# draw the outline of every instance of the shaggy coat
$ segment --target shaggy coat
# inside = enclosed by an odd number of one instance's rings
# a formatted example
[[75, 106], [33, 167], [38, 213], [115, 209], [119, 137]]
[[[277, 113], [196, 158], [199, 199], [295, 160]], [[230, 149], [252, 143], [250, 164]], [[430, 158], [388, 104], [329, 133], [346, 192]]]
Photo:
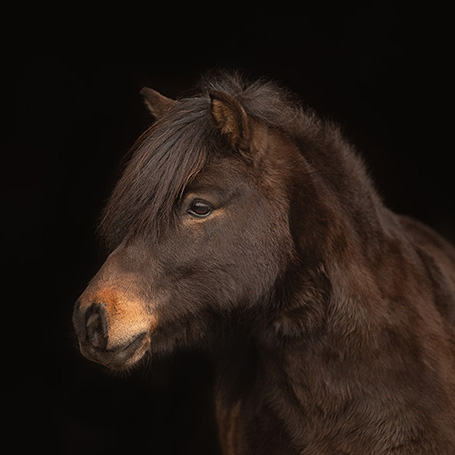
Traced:
[[196, 96], [173, 101], [148, 88], [142, 92], [156, 120], [138, 140], [102, 216], [101, 232], [111, 253], [75, 306], [74, 323], [83, 355], [112, 369], [130, 368], [149, 352], [170, 353], [179, 345], [210, 347], [218, 362], [216, 406], [220, 443], [223, 455], [340, 455], [449, 455], [455, 453], [455, 251], [443, 238], [421, 223], [389, 211], [378, 196], [359, 156], [331, 123], [324, 122], [270, 82], [243, 83], [238, 77], [222, 74], [205, 80]]

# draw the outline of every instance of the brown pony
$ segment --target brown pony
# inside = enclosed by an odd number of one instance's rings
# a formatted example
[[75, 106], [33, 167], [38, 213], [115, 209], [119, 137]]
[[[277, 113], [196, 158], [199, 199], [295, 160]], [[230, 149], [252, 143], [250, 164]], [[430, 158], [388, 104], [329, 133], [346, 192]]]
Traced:
[[101, 231], [111, 254], [75, 305], [73, 320], [83, 355], [112, 369], [128, 369], [149, 353], [170, 353], [178, 346], [208, 346], [218, 354], [218, 375], [216, 405], [220, 443], [224, 455], [256, 454], [447, 455], [455, 453], [455, 250], [429, 228], [409, 218], [392, 213], [383, 205], [353, 148], [342, 138], [338, 129], [292, 101], [287, 93], [271, 83], [244, 84], [238, 77], [221, 74], [205, 81], [195, 96], [173, 101], [148, 88], [142, 92], [157, 121], [139, 138], [102, 216]]

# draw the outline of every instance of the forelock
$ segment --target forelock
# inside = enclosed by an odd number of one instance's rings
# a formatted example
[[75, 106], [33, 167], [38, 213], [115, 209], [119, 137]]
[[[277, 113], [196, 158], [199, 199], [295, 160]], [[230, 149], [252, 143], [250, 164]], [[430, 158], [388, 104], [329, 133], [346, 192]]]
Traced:
[[182, 101], [147, 131], [134, 146], [129, 160], [120, 179], [116, 185], [103, 213], [99, 232], [109, 247], [114, 247], [126, 237], [145, 230], [158, 231], [170, 222], [175, 203], [183, 193], [185, 188], [204, 167], [214, 136], [210, 121], [208, 100], [201, 98], [195, 98]]

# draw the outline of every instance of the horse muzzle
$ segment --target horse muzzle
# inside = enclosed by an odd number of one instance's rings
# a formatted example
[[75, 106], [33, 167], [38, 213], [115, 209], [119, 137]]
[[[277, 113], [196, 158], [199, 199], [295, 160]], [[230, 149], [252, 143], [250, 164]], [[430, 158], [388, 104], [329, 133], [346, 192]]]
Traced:
[[120, 292], [113, 290], [92, 293], [88, 289], [76, 303], [73, 312], [73, 323], [79, 342], [81, 353], [88, 359], [116, 370], [125, 369], [132, 366], [140, 360], [148, 350], [150, 342], [150, 334], [154, 326], [155, 319], [144, 309], [144, 305], [139, 302], [129, 299]]

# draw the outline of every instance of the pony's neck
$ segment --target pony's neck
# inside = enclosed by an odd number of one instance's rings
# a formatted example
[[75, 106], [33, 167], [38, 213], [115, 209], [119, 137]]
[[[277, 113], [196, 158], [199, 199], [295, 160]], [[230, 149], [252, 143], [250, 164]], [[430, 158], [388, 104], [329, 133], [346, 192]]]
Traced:
[[356, 347], [353, 351], [358, 352], [358, 343], [374, 345], [374, 332], [372, 322], [379, 318], [380, 310], [377, 306], [380, 294], [374, 275], [375, 264], [384, 254], [383, 244], [397, 232], [395, 216], [386, 209], [375, 191], [360, 159], [334, 130], [321, 145], [308, 144], [300, 145], [306, 169], [311, 168], [311, 172], [302, 172], [296, 168], [294, 188], [298, 188], [291, 202], [290, 226], [295, 245], [297, 260], [288, 267], [284, 281], [277, 286], [277, 295], [274, 303], [275, 313], [273, 325], [276, 333], [285, 340], [307, 338], [316, 333], [325, 334], [336, 340], [344, 333], [351, 333], [351, 339], [344, 344], [348, 351], [351, 344]]

